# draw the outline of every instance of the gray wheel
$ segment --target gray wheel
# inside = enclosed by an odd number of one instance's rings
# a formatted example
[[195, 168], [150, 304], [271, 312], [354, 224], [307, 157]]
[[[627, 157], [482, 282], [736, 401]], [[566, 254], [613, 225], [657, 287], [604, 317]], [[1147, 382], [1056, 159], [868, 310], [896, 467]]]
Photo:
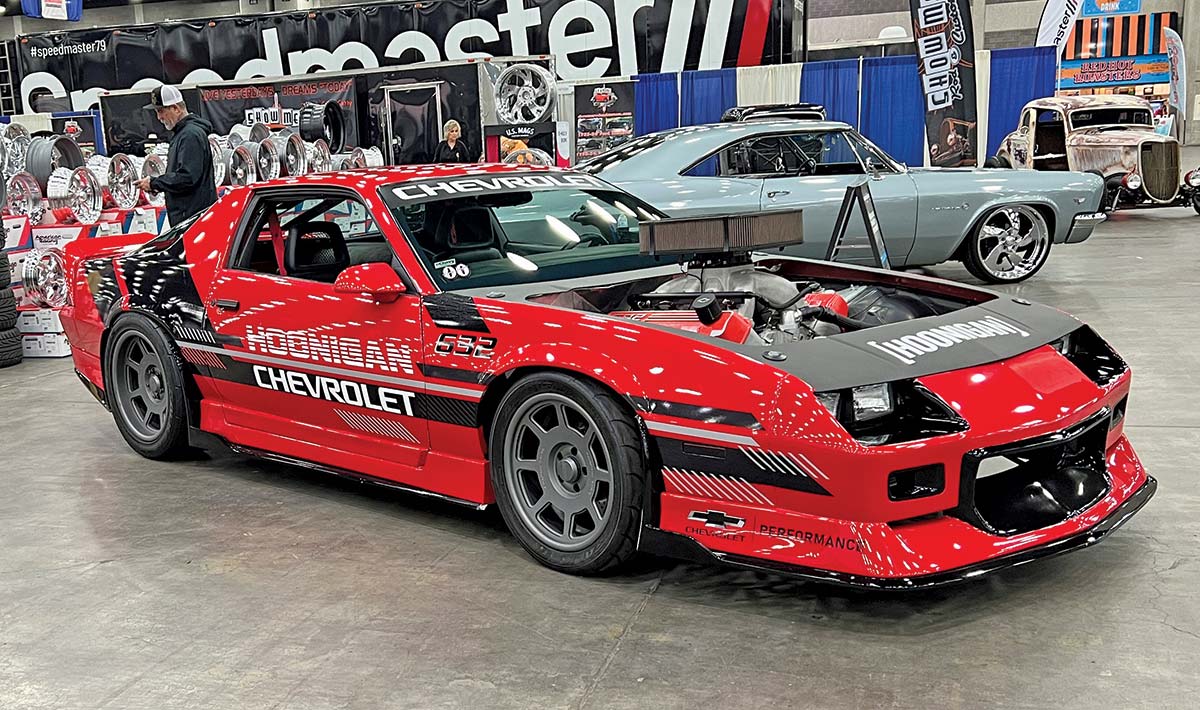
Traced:
[[524, 525], [549, 547], [566, 552], [578, 551], [593, 542], [602, 532], [612, 513], [613, 470], [610, 448], [591, 416], [568, 397], [554, 393], [544, 393], [532, 397], [523, 403], [507, 426], [505, 435], [506, 483]]
[[142, 316], [123, 316], [114, 327], [105, 348], [104, 369], [104, 382], [106, 397], [119, 429], [131, 448], [147, 458], [166, 458], [186, 448], [186, 401], [180, 360], [160, 327]]
[[1051, 246], [1051, 236], [1046, 221], [1037, 210], [1026, 205], [1008, 205], [994, 209], [985, 215], [967, 247], [964, 264], [975, 277], [990, 283], [1013, 283], [1025, 280], [1040, 270], [1048, 258]]
[[592, 382], [559, 373], [542, 373], [522, 379], [506, 394], [499, 407], [490, 439], [491, 478], [498, 504], [510, 531], [535, 558], [552, 569], [579, 574], [606, 572], [634, 555], [646, 474], [639, 430], [633, 417], [612, 394]]

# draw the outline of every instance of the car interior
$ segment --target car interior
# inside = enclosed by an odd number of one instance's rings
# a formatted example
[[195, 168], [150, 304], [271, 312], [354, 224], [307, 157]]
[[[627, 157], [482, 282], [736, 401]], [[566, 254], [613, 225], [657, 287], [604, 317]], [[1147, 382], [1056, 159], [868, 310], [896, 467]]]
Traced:
[[[258, 236], [248, 244], [238, 261], [238, 267], [261, 273], [286, 276], [332, 284], [341, 272], [351, 266], [369, 263], [389, 263], [396, 267], [392, 249], [366, 213], [366, 208], [355, 200], [338, 198], [276, 201], [264, 200], [259, 204], [251, 233]], [[278, 268], [282, 259], [283, 269]]]
[[1061, 113], [1055, 110], [1043, 110], [1038, 113], [1034, 131], [1034, 169], [1056, 171], [1069, 169], [1066, 153], [1066, 136], [1064, 119]]

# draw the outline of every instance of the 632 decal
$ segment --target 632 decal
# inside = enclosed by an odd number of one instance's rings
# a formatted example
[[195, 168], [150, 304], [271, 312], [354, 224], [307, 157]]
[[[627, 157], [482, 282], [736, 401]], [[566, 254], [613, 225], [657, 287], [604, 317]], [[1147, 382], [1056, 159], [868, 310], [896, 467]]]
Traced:
[[447, 333], [440, 336], [434, 345], [434, 351], [439, 354], [482, 359], [491, 359], [497, 342], [497, 338], [486, 336], [479, 336]]

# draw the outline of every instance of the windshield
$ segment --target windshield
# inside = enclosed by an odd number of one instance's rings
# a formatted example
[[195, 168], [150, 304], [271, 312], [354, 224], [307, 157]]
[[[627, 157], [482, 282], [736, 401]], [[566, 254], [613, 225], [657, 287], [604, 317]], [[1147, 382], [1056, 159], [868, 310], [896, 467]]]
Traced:
[[[660, 219], [664, 215], [639, 200], [587, 176], [536, 174], [561, 181], [575, 180], [580, 186], [537, 187], [494, 189], [533, 178], [463, 178], [396, 185], [381, 189], [382, 195], [440, 289], [448, 291], [567, 279], [658, 266], [663, 262], [640, 253], [639, 227], [642, 222]], [[471, 184], [471, 194], [446, 197], [447, 185], [461, 186]]]
[[1103, 108], [1099, 109], [1078, 110], [1071, 113], [1072, 125], [1076, 128], [1105, 125], [1131, 125], [1152, 126], [1150, 111], [1143, 108]]
[[631, 158], [643, 152], [659, 145], [673, 134], [670, 132], [660, 132], [631, 140], [578, 164], [575, 169], [591, 174], [600, 175], [607, 171], [620, 165]]

